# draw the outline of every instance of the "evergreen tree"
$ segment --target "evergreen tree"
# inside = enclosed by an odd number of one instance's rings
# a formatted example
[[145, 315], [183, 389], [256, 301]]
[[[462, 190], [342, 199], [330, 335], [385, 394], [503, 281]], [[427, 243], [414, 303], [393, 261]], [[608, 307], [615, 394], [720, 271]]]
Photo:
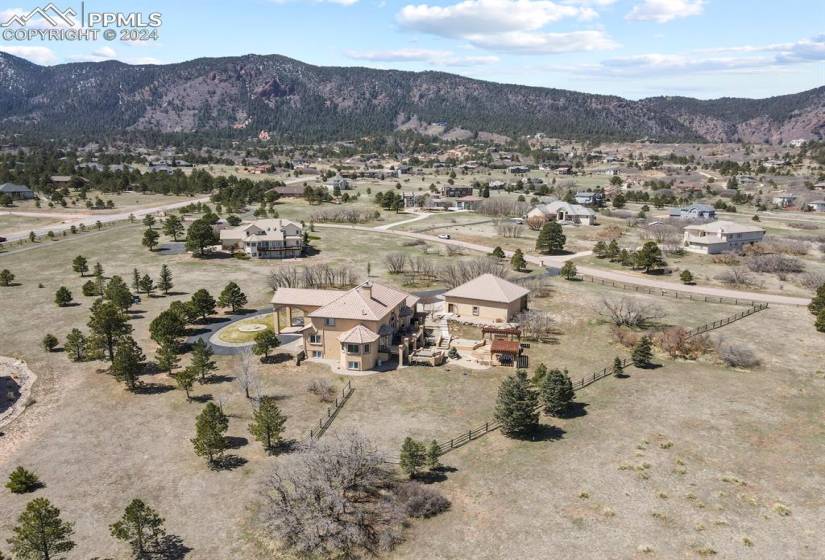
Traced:
[[286, 417], [281, 412], [275, 401], [272, 397], [262, 397], [258, 407], [253, 413], [253, 421], [249, 426], [249, 431], [257, 440], [263, 444], [264, 448], [267, 452], [271, 452], [282, 443], [282, 434], [285, 428]]
[[641, 268], [647, 273], [654, 269], [657, 269], [666, 266], [666, 262], [664, 260], [660, 249], [654, 241], [647, 241], [635, 254], [635, 258], [634, 259], [636, 267]]
[[179, 237], [184, 231], [184, 226], [180, 218], [173, 214], [166, 217], [163, 224], [163, 234], [173, 237], [173, 241], [177, 242]]
[[141, 349], [131, 336], [123, 336], [118, 339], [114, 356], [112, 361], [111, 372], [114, 377], [119, 381], [123, 381], [129, 390], [135, 390], [139, 383], [138, 376], [143, 370], [145, 357]]
[[166, 533], [164, 527], [164, 520], [159, 514], [140, 499], [134, 499], [126, 508], [120, 520], [110, 526], [111, 535], [117, 539], [127, 542], [131, 546], [135, 559], [147, 558], [151, 552], [159, 552], [161, 542]]
[[137, 268], [134, 267], [132, 277], [132, 288], [136, 293], [140, 293], [140, 281], [141, 277], [139, 272]]
[[159, 346], [155, 355], [158, 368], [171, 374], [171, 371], [178, 365], [180, 360], [176, 344], [164, 344]]
[[142, 222], [146, 227], [150, 229], [154, 226], [156, 222], [155, 218], [151, 214], [148, 214], [143, 218]]
[[8, 482], [4, 485], [13, 493], [20, 494], [32, 492], [43, 486], [36, 474], [20, 466], [19, 466], [10, 474]]
[[108, 282], [103, 292], [104, 299], [108, 300], [124, 311], [128, 310], [133, 304], [133, 296], [126, 284], [120, 276], [115, 275]]
[[216, 460], [220, 459], [227, 446], [226, 439], [224, 435], [228, 428], [228, 419], [223, 413], [218, 406], [210, 401], [196, 418], [196, 434], [192, 441], [195, 452], [198, 456], [206, 456], [210, 465], [214, 465]]
[[167, 265], [163, 264], [161, 267], [157, 287], [163, 293], [165, 297], [168, 293], [173, 287], [172, 275], [171, 271]]
[[75, 544], [71, 539], [74, 532], [72, 524], [64, 521], [60, 517], [60, 510], [52, 505], [46, 498], [36, 498], [29, 502], [17, 520], [17, 525], [13, 529], [13, 536], [7, 541], [11, 546], [12, 555], [18, 560], [55, 560], [74, 548]]
[[536, 250], [543, 254], [559, 253], [563, 251], [566, 240], [566, 236], [563, 234], [562, 227], [558, 222], [550, 221], [543, 225], [536, 242]]
[[540, 363], [535, 369], [531, 381], [535, 387], [539, 387], [542, 381], [547, 374], [548, 369], [544, 363]]
[[517, 248], [513, 254], [511, 261], [511, 265], [514, 270], [519, 271], [526, 269], [527, 264], [526, 260], [521, 249]]
[[694, 283], [694, 278], [692, 274], [689, 270], [685, 270], [680, 273], [680, 280], [681, 280], [683, 284], [689, 285]]
[[88, 325], [92, 333], [101, 337], [108, 352], [109, 359], [112, 360], [114, 356], [114, 345], [115, 341], [118, 337], [126, 335], [132, 332], [132, 328], [128, 323], [125, 315], [122, 310], [110, 301], [97, 300], [91, 307], [91, 314]]
[[233, 314], [247, 304], [247, 298], [238, 285], [234, 282], [229, 282], [222, 291], [218, 300], [218, 305], [223, 308], [230, 307]]
[[612, 375], [620, 378], [625, 376], [623, 362], [617, 355], [614, 360], [612, 368]]
[[574, 397], [574, 392], [571, 381], [566, 370], [562, 371], [558, 369], [551, 369], [543, 378], [539, 387], [540, 397], [546, 414], [557, 417], [563, 415], [567, 412]]
[[148, 248], [151, 253], [158, 244], [159, 234], [156, 230], [150, 228], [144, 231], [142, 240], [142, 244]]
[[191, 251], [197, 256], [203, 256], [207, 246], [218, 244], [219, 239], [212, 226], [209, 222], [202, 218], [192, 223], [187, 231], [186, 244], [187, 249]]
[[80, 329], [74, 328], [68, 334], [64, 345], [64, 349], [72, 361], [79, 362], [85, 358], [86, 340]]
[[262, 360], [266, 360], [270, 351], [278, 347], [280, 343], [279, 339], [272, 329], [267, 329], [267, 330], [259, 332], [254, 339], [253, 351], [256, 355], [263, 356]]
[[506, 258], [505, 252], [503, 250], [500, 246], [496, 246], [491, 253], [491, 256], [502, 259]]
[[642, 368], [648, 368], [652, 363], [652, 359], [653, 355], [652, 350], [652, 344], [651, 339], [647, 336], [643, 336], [633, 349], [632, 354], [632, 361], [635, 367]]
[[71, 303], [73, 299], [73, 297], [70, 290], [64, 286], [62, 286], [55, 292], [55, 303], [60, 307], [64, 307]]
[[15, 275], [11, 271], [7, 269], [3, 269], [0, 273], [0, 286], [6, 287], [10, 287], [15, 278]]
[[198, 289], [192, 296], [190, 302], [194, 311], [201, 317], [202, 321], [206, 321], [208, 315], [215, 313], [216, 302], [206, 289]]
[[412, 479], [422, 467], [426, 464], [427, 458], [427, 451], [424, 444], [415, 440], [408, 436], [402, 444], [400, 456], [400, 469]]
[[619, 257], [621, 250], [616, 239], [612, 239], [607, 246], [607, 249], [605, 253], [605, 256], [612, 261], [616, 260]]
[[574, 280], [577, 275], [577, 269], [575, 263], [571, 260], [567, 260], [563, 265], [560, 270], [560, 275], [567, 280]]
[[817, 288], [815, 295], [808, 306], [809, 311], [814, 315], [818, 316], [825, 307], [825, 284], [823, 284]]
[[81, 277], [84, 277], [89, 268], [87, 259], [81, 255], [77, 255], [73, 260], [72, 264], [74, 272], [79, 273]]
[[155, 287], [154, 283], [151, 277], [146, 273], [140, 280], [140, 284], [141, 290], [149, 296], [154, 291]]
[[184, 390], [186, 394], [187, 401], [191, 400], [190, 392], [197, 377], [197, 372], [191, 365], [175, 373], [173, 377], [180, 388]]
[[210, 346], [200, 337], [192, 346], [192, 357], [191, 366], [200, 378], [200, 383], [205, 383], [208, 376], [217, 369], [216, 363], [211, 359], [214, 353]]
[[52, 334], [48, 333], [50, 334], [46, 334], [42, 340], [42, 345], [44, 349], [48, 352], [52, 352], [58, 346], [59, 342], [57, 338]]
[[825, 306], [820, 310], [815, 322], [815, 327], [818, 332], [825, 333]]
[[495, 418], [501, 425], [503, 433], [510, 436], [523, 436], [533, 431], [538, 426], [538, 397], [536, 392], [530, 385], [525, 371], [519, 369], [513, 376], [509, 376], [504, 380], [499, 388], [495, 411]]
[[426, 465], [429, 470], [433, 470], [437, 469], [441, 466], [440, 461], [441, 450], [436, 440], [432, 440], [427, 450], [426, 459]]
[[593, 250], [593, 254], [599, 258], [603, 258], [607, 256], [608, 250], [607, 244], [603, 241], [598, 241], [594, 246]]
[[186, 324], [183, 318], [171, 308], [161, 312], [156, 318], [152, 320], [149, 327], [149, 331], [151, 339], [160, 345], [168, 345], [176, 348], [180, 339], [186, 334]]

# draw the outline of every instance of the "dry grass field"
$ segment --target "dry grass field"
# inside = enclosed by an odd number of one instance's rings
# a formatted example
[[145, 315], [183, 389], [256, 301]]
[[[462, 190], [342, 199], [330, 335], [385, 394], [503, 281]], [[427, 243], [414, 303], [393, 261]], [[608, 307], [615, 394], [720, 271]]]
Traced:
[[[822, 558], [825, 548], [819, 525], [825, 505], [821, 403], [825, 397], [825, 362], [810, 314], [798, 308], [776, 306], [722, 329], [711, 335], [751, 346], [763, 364], [752, 370], [730, 370], [710, 354], [694, 362], [657, 357], [660, 369], [630, 370], [628, 379], [607, 378], [581, 391], [573, 418], [541, 420], [547, 426], [534, 441], [510, 440], [496, 431], [444, 456], [446, 479], [435, 484], [453, 501], [449, 513], [411, 525], [406, 542], [388, 556], [395, 558], [610, 558]], [[217, 382], [195, 386], [191, 404], [164, 373], [144, 377], [150, 390], [132, 395], [102, 370], [103, 362], [71, 363], [62, 352], [45, 353], [38, 343], [47, 331], [63, 340], [71, 327], [85, 328], [91, 298], [81, 296], [82, 279], [70, 271], [76, 253], [103, 264], [107, 275], [119, 274], [129, 281], [133, 267], [156, 276], [161, 264], [167, 263], [175, 274], [173, 296], [145, 298], [132, 315], [136, 339], [150, 358], [155, 350], [146, 333], [149, 321], [172, 302], [205, 287], [215, 296], [229, 280], [237, 282], [249, 298], [248, 308], [264, 308], [272, 295], [266, 279], [273, 267], [298, 264], [227, 259], [196, 260], [187, 255], [152, 254], [140, 245], [140, 227], [129, 227], [86, 238], [50, 244], [23, 253], [0, 256], [0, 267], [12, 269], [21, 285], [0, 290], [0, 346], [3, 354], [25, 359], [39, 377], [29, 409], [0, 436], [0, 480], [19, 464], [36, 471], [47, 486], [34, 495], [48, 497], [75, 525], [77, 547], [68, 558], [122, 557], [126, 551], [110, 537], [108, 528], [132, 497], [142, 497], [165, 517], [168, 531], [182, 538], [191, 560], [266, 558], [254, 521], [268, 477], [280, 458], [267, 456], [246, 430], [252, 410], [234, 379], [236, 357], [219, 357]], [[512, 369], [471, 370], [449, 365], [439, 368], [411, 368], [351, 379], [355, 391], [330, 429], [330, 434], [361, 430], [388, 456], [397, 456], [400, 444], [408, 434], [424, 440], [448, 438], [491, 418], [498, 384]], [[627, 356], [627, 351], [611, 342], [608, 325], [598, 316], [601, 298], [626, 295], [587, 284], [554, 279], [551, 297], [532, 302], [555, 316], [559, 332], [554, 344], [530, 344], [530, 364], [567, 368], [574, 379], [608, 365], [616, 355]], [[313, 379], [328, 379], [339, 388], [348, 380], [319, 365], [286, 361], [260, 366], [262, 393], [275, 396], [288, 419], [287, 437], [301, 439], [327, 408], [305, 389]], [[404, 239], [370, 233], [319, 229], [313, 242], [319, 253], [303, 261], [352, 265], [363, 278], [369, 261], [373, 277], [397, 284], [403, 279], [385, 274], [382, 255], [395, 250], [424, 255], [422, 247], [405, 245]], [[192, 452], [193, 420], [207, 399], [219, 402], [230, 417], [231, 453], [239, 458], [236, 468], [213, 472]], [[736, 307], [645, 297], [667, 312], [662, 324], [694, 326], [735, 313]], [[31, 495], [13, 495], [0, 488], [0, 542], [6, 542], [15, 518]], [[69, 286], [80, 305], [58, 309], [52, 299], [58, 286]], [[434, 249], [427, 258], [448, 259]]]

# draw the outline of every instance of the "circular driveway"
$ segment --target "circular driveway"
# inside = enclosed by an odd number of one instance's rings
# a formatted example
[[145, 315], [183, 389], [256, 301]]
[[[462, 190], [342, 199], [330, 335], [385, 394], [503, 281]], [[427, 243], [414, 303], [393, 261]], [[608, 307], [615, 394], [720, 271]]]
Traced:
[[[204, 331], [185, 339], [187, 344], [194, 344], [199, 338], [210, 345], [216, 355], [236, 355], [241, 353], [244, 348], [252, 346], [254, 342], [240, 343], [230, 343], [221, 341], [217, 336], [218, 332], [237, 321], [267, 314], [272, 312], [271, 308], [265, 308], [254, 311], [221, 316], [220, 320], [204, 325], [196, 325]], [[280, 345], [276, 350], [291, 352], [297, 350], [297, 343], [302, 340], [301, 334], [278, 334]]]

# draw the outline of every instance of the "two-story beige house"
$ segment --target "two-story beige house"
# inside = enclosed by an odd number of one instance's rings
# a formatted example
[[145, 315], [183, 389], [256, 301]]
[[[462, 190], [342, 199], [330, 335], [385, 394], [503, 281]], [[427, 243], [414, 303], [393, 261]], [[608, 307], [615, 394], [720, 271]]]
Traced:
[[254, 258], [294, 258], [302, 256], [304, 248], [304, 235], [302, 226], [297, 223], [283, 219], [262, 219], [250, 223], [242, 224], [236, 227], [223, 229], [219, 231], [221, 245], [224, 250], [236, 252], [241, 251]]
[[686, 251], [705, 254], [717, 254], [727, 252], [736, 252], [741, 251], [747, 246], [760, 242], [764, 238], [765, 230], [755, 226], [728, 221], [718, 221], [705, 224], [688, 226], [684, 228], [684, 237], [683, 244]]
[[306, 359], [334, 361], [341, 369], [360, 371], [374, 369], [383, 365], [394, 357], [401, 363], [423, 338], [423, 329], [414, 327], [413, 320], [419, 298], [396, 289], [372, 281], [368, 281], [348, 291], [287, 288], [279, 288], [273, 298], [274, 324], [278, 326], [281, 309], [287, 312], [287, 323], [291, 325], [293, 310], [298, 309], [304, 313], [304, 324], [301, 331]]
[[477, 277], [444, 293], [446, 311], [459, 318], [466, 318], [475, 322], [499, 323], [512, 321], [521, 312], [527, 310], [529, 290], [492, 274], [487, 273]]

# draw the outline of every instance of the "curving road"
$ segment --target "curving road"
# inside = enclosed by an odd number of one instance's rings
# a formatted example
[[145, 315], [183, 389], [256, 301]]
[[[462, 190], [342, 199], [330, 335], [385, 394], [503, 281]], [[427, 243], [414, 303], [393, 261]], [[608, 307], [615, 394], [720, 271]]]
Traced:
[[[682, 292], [697, 295], [737, 299], [746, 299], [773, 304], [807, 306], [811, 299], [703, 286], [695, 286], [680, 285], [670, 282], [642, 277], [628, 273], [597, 268], [576, 266], [579, 273], [606, 280], [658, 289]], [[488, 254], [492, 251], [494, 247], [452, 239], [442, 239], [432, 235], [396, 230], [387, 228], [334, 224], [314, 224], [317, 228], [347, 229], [399, 236], [460, 247], [470, 250]], [[541, 256], [525, 255], [526, 262], [545, 267], [559, 268], [568, 260], [590, 255], [591, 250], [578, 253], [566, 255]], [[504, 251], [508, 257], [512, 256], [512, 251]], [[424, 219], [419, 216], [415, 220]]]

